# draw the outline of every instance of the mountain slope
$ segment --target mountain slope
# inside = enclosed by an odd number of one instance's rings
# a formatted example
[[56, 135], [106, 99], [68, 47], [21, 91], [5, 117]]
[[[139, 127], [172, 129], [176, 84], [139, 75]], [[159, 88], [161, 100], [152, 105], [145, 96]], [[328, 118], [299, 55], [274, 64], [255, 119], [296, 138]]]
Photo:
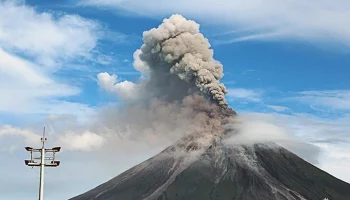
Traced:
[[248, 146], [232, 146], [228, 147], [215, 142], [205, 150], [197, 149], [195, 144], [179, 148], [187, 153], [185, 153], [175, 145], [168, 148], [154, 157], [126, 171], [118, 176], [88, 192], [71, 199], [72, 200], [139, 200], [143, 199], [150, 200], [244, 200], [272, 200], [276, 199], [291, 200], [321, 200], [326, 197], [332, 200], [350, 200], [350, 185], [322, 171], [285, 149], [273, 144]]

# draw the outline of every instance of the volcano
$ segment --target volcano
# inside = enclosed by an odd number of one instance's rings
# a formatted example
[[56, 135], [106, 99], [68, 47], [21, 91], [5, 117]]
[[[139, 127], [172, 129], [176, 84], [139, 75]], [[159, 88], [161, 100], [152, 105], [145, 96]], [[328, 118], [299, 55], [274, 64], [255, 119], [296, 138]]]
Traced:
[[321, 170], [284, 148], [273, 143], [249, 145], [224, 145], [221, 140], [206, 138], [196, 141], [192, 138], [186, 138], [165, 149], [157, 155], [126, 171], [105, 183], [85, 193], [71, 199], [72, 200], [196, 200], [313, 200], [322, 200], [326, 198], [333, 200], [350, 200], [350, 184], [342, 181]]
[[[239, 134], [234, 125], [239, 123], [238, 119], [234, 117], [236, 113], [229, 107], [225, 95], [229, 92], [224, 84], [220, 82], [223, 75], [223, 65], [214, 58], [214, 53], [208, 39], [201, 33], [199, 24], [178, 14], [174, 14], [169, 18], [164, 19], [159, 26], [143, 33], [143, 43], [139, 51], [138, 57], [143, 66], [139, 64], [134, 68], [148, 77], [133, 85], [129, 93], [138, 94], [123, 103], [127, 104], [120, 109], [116, 115], [108, 115], [107, 126], [109, 130], [117, 130], [126, 125], [125, 130], [136, 135], [148, 134], [146, 130], [160, 134], [179, 134], [186, 136], [164, 150], [157, 155], [130, 169], [100, 186], [74, 198], [71, 200], [276, 200], [321, 200], [325, 198], [332, 200], [350, 200], [350, 185], [322, 171], [285, 149], [273, 143], [248, 145], [227, 145], [226, 139], [234, 134]], [[109, 90], [119, 87], [115, 76], [111, 76], [107, 73], [103, 73], [98, 77], [105, 81], [100, 85], [107, 85]]]

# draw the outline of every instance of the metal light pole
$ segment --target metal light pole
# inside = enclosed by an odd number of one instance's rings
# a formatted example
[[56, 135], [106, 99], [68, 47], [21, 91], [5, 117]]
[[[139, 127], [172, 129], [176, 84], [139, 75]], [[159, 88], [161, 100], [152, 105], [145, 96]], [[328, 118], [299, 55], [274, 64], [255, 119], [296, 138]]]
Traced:
[[[39, 196], [39, 200], [44, 200], [43, 194], [44, 188], [44, 168], [47, 167], [57, 167], [60, 165], [60, 161], [56, 161], [55, 158], [55, 153], [59, 152], [61, 148], [62, 147], [56, 147], [49, 149], [45, 149], [45, 143], [47, 139], [46, 137], [45, 139], [45, 126], [43, 132], [43, 136], [41, 139], [42, 144], [42, 148], [40, 149], [35, 149], [31, 147], [25, 147], [26, 150], [30, 152], [31, 158], [30, 160], [25, 160], [25, 164], [28, 166], [34, 167], [35, 166], [39, 166], [40, 168], [40, 177]], [[34, 153], [36, 152], [40, 153], [40, 157], [33, 157], [33, 153]], [[52, 154], [51, 156], [45, 157], [46, 152], [51, 152]], [[46, 163], [45, 160], [51, 160], [51, 162]], [[40, 160], [40, 163], [34, 161], [36, 160]]]

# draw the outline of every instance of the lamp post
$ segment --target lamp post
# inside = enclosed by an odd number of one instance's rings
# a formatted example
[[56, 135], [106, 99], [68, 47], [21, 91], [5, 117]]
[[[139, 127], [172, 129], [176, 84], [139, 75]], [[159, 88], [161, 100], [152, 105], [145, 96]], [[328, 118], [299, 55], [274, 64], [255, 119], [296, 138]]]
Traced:
[[[25, 147], [25, 148], [29, 153], [30, 151], [30, 160], [25, 160], [25, 164], [28, 166], [33, 167], [40, 167], [40, 177], [39, 196], [39, 200], [44, 200], [43, 196], [44, 186], [44, 168], [47, 167], [57, 167], [60, 165], [60, 161], [56, 161], [55, 158], [55, 153], [59, 152], [61, 148], [62, 147], [56, 147], [49, 149], [45, 149], [45, 143], [47, 140], [47, 138], [45, 138], [45, 126], [43, 132], [43, 136], [41, 139], [42, 145], [41, 149], [37, 149], [30, 147]], [[33, 157], [33, 153], [40, 153], [40, 157]], [[52, 153], [51, 156], [45, 157], [46, 152], [47, 153]], [[51, 162], [46, 162], [47, 160]], [[39, 160], [39, 162], [35, 161]]]

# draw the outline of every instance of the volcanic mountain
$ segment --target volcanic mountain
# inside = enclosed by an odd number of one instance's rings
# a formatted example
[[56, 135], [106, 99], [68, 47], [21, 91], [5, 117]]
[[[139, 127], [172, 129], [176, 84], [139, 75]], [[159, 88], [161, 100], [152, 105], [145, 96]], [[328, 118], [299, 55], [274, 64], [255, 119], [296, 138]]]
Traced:
[[300, 158], [284, 148], [273, 143], [249, 145], [224, 145], [221, 138], [215, 137], [201, 137], [194, 136], [184, 138], [153, 157], [132, 168], [103, 184], [85, 193], [71, 199], [72, 200], [306, 200], [322, 200], [326, 198], [333, 200], [350, 200], [350, 185], [332, 176]]
[[146, 77], [138, 83], [122, 82], [117, 84], [116, 76], [111, 76], [107, 73], [101, 73], [98, 77], [102, 85], [111, 90], [121, 90], [122, 86], [128, 86], [128, 93], [136, 95], [125, 99], [125, 105], [116, 109], [118, 114], [107, 114], [105, 122], [109, 130], [117, 130], [124, 126], [128, 133], [134, 133], [138, 138], [153, 132], [160, 134], [181, 134], [186, 136], [157, 155], [130, 169], [109, 181], [71, 200], [256, 200], [321, 200], [325, 198], [332, 200], [350, 200], [350, 185], [337, 179], [322, 171], [285, 149], [274, 144], [236, 145], [227, 145], [226, 139], [237, 132], [227, 129], [227, 125], [235, 126], [239, 120], [234, 117], [236, 113], [230, 108], [225, 97], [228, 91], [224, 84], [220, 81], [223, 76], [223, 65], [214, 58], [214, 53], [208, 40], [200, 31], [200, 25], [192, 20], [188, 20], [181, 15], [175, 14], [164, 20], [157, 28], [153, 28], [143, 33], [143, 43], [139, 50], [134, 53], [139, 60], [134, 67]]

